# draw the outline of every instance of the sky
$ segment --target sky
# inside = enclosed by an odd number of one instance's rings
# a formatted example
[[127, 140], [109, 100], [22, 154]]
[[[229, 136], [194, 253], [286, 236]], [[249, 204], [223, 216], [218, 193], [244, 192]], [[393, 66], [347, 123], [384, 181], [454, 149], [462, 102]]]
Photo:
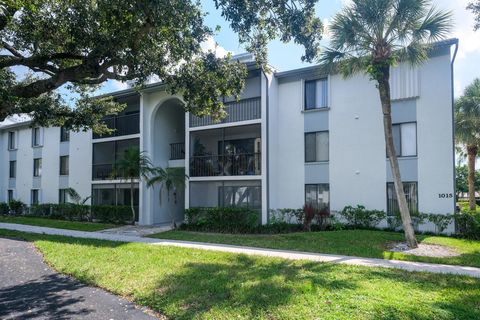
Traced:
[[[455, 94], [457, 98], [463, 92], [464, 88], [476, 78], [480, 76], [480, 31], [473, 32], [474, 19], [473, 14], [465, 8], [470, 0], [434, 0], [433, 4], [440, 9], [452, 11], [454, 16], [454, 28], [450, 37], [455, 37], [460, 39], [459, 50], [455, 64]], [[215, 9], [213, 0], [201, 0], [205, 12], [209, 13], [205, 19], [206, 24], [214, 30], [218, 24], [222, 29], [204, 44], [204, 49], [214, 49], [217, 42], [217, 53], [230, 52], [237, 54], [245, 52], [244, 48], [239, 45], [238, 37], [229, 27], [227, 22], [221, 17], [220, 12]], [[269, 63], [279, 71], [284, 71], [312, 65], [307, 63], [302, 63], [301, 58], [303, 51], [302, 47], [293, 43], [286, 44], [279, 41], [274, 41], [269, 44]], [[349, 0], [320, 0], [315, 9], [317, 14], [327, 26], [331, 19], [344, 5], [348, 4]], [[110, 92], [127, 88], [128, 84], [111, 81], [101, 89], [102, 93]], [[322, 45], [328, 45], [328, 36], [322, 40]]]

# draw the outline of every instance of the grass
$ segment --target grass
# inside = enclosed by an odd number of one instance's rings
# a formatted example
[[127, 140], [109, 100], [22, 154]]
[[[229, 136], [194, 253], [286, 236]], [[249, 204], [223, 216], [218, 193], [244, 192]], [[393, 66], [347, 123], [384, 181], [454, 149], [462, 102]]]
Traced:
[[115, 227], [116, 225], [104, 223], [81, 222], [75, 221], [70, 221], [53, 219], [37, 217], [24, 217], [6, 216], [0, 215], [0, 223], [11, 223], [27, 225], [46, 227], [65, 229], [71, 230], [86, 231], [97, 231]]
[[480, 319], [480, 279], [448, 275], [441, 275], [375, 268], [359, 267], [251, 256], [174, 247], [157, 246], [134, 243], [123, 243], [95, 240], [31, 234], [0, 230], [0, 236], [19, 237], [32, 241], [42, 253], [47, 262], [59, 271], [73, 276], [84, 282], [102, 287], [114, 293], [132, 298], [136, 303], [147, 306], [173, 319], [420, 319]]
[[342, 231], [333, 231], [268, 235], [238, 235], [205, 233], [182, 231], [170, 231], [149, 236], [154, 238], [229, 244], [265, 248], [290, 250], [364, 257], [401, 260], [480, 267], [480, 241], [472, 241], [446, 237], [418, 235], [418, 240], [423, 243], [443, 245], [453, 248], [462, 255], [457, 257], [443, 258], [420, 257], [396, 252], [385, 251], [385, 245], [389, 242], [404, 240], [403, 234], [394, 232], [363, 230], [344, 230]]

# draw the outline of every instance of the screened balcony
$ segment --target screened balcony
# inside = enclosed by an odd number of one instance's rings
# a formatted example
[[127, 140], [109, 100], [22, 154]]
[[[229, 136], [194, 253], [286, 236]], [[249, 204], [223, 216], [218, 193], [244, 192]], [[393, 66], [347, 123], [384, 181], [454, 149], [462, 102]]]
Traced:
[[121, 98], [116, 98], [117, 102], [127, 104], [126, 108], [118, 114], [105, 117], [102, 121], [108, 128], [114, 130], [109, 134], [105, 134], [101, 135], [93, 133], [93, 139], [107, 138], [114, 137], [137, 134], [141, 133], [140, 132], [140, 101], [138, 95], [132, 95], [132, 96]]
[[225, 103], [225, 110], [228, 116], [219, 122], [214, 121], [211, 116], [199, 117], [190, 114], [190, 127], [195, 127], [206, 126], [221, 123], [228, 123], [251, 120], [260, 119], [261, 117], [261, 97], [255, 97], [253, 98], [243, 99], [237, 102], [229, 102]]
[[223, 176], [250, 176], [261, 175], [262, 170], [261, 165], [262, 161], [261, 154], [261, 136], [260, 125], [249, 125], [236, 127], [199, 131], [191, 133], [190, 157], [189, 162], [190, 169], [189, 176], [194, 177]]

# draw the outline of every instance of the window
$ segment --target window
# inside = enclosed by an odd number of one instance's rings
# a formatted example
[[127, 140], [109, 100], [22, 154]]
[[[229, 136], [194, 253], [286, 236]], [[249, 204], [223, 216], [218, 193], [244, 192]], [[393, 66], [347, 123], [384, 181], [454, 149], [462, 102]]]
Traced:
[[32, 189], [31, 192], [31, 204], [34, 205], [39, 204], [39, 190], [37, 189]]
[[325, 210], [330, 211], [329, 194], [329, 184], [307, 184], [305, 187], [305, 203], [311, 205], [320, 210]]
[[69, 175], [69, 156], [60, 156], [60, 175]]
[[305, 162], [322, 162], [329, 161], [329, 134], [328, 130], [323, 132], [319, 132], [307, 133], [305, 135]]
[[66, 128], [62, 127], [60, 129], [60, 142], [65, 142], [70, 141], [70, 132]]
[[305, 81], [305, 91], [304, 95], [305, 99], [304, 104], [304, 109], [307, 110], [319, 109], [328, 107], [328, 79], [319, 79], [321, 80]]
[[10, 161], [9, 164], [9, 178], [16, 178], [16, 161]]
[[417, 130], [415, 121], [408, 123], [396, 124], [392, 125], [394, 143], [397, 156], [402, 157], [417, 156]]
[[38, 158], [34, 159], [34, 170], [33, 168], [34, 177], [39, 177], [41, 176], [42, 166], [42, 160], [41, 158]]
[[246, 207], [254, 209], [261, 209], [261, 187], [257, 186], [221, 186], [217, 188], [219, 193], [218, 198], [220, 207]]
[[16, 148], [16, 137], [15, 132], [8, 132], [8, 149], [11, 150], [15, 150]]
[[32, 146], [34, 147], [41, 146], [41, 131], [39, 127], [35, 127], [37, 128], [32, 128]]
[[[410, 212], [418, 212], [418, 189], [417, 182], [403, 182], [404, 191], [406, 196], [407, 202]], [[398, 203], [394, 187], [394, 183], [387, 183], [387, 212], [389, 215], [393, 215], [399, 211]]]
[[8, 189], [7, 200], [8, 198], [8, 203], [12, 202], [14, 199], [14, 191], [10, 189], [9, 191]]
[[68, 194], [67, 189], [59, 189], [59, 202], [60, 204], [64, 204], [68, 202]]

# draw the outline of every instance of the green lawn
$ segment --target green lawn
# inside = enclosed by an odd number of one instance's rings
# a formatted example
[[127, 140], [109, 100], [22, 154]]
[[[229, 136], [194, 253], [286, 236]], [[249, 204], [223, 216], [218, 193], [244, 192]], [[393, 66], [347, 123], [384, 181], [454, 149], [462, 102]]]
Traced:
[[402, 233], [364, 230], [344, 230], [342, 231], [334, 231], [272, 235], [244, 235], [216, 234], [180, 231], [170, 231], [150, 236], [156, 238], [218, 243], [256, 247], [302, 251], [365, 257], [402, 260], [460, 265], [480, 267], [480, 241], [471, 241], [446, 237], [418, 235], [418, 240], [424, 243], [445, 245], [454, 248], [461, 256], [450, 258], [437, 258], [421, 257], [385, 251], [385, 244], [392, 241], [400, 241], [404, 239]]
[[72, 221], [60, 220], [37, 217], [22, 217], [6, 216], [0, 215], [0, 222], [5, 223], [11, 223], [27, 225], [46, 227], [66, 229], [72, 230], [85, 231], [97, 231], [115, 227], [113, 224], [84, 222]]
[[114, 293], [132, 298], [136, 303], [147, 306], [173, 319], [422, 319], [480, 319], [480, 279], [448, 275], [438, 275], [386, 269], [361, 267], [250, 256], [174, 247], [167, 247], [133, 243], [119, 243], [96, 240], [30, 234], [0, 230], [0, 235], [11, 237], [21, 237], [34, 242], [44, 256], [47, 262], [59, 271], [73, 276], [84, 282], [102, 287]]

